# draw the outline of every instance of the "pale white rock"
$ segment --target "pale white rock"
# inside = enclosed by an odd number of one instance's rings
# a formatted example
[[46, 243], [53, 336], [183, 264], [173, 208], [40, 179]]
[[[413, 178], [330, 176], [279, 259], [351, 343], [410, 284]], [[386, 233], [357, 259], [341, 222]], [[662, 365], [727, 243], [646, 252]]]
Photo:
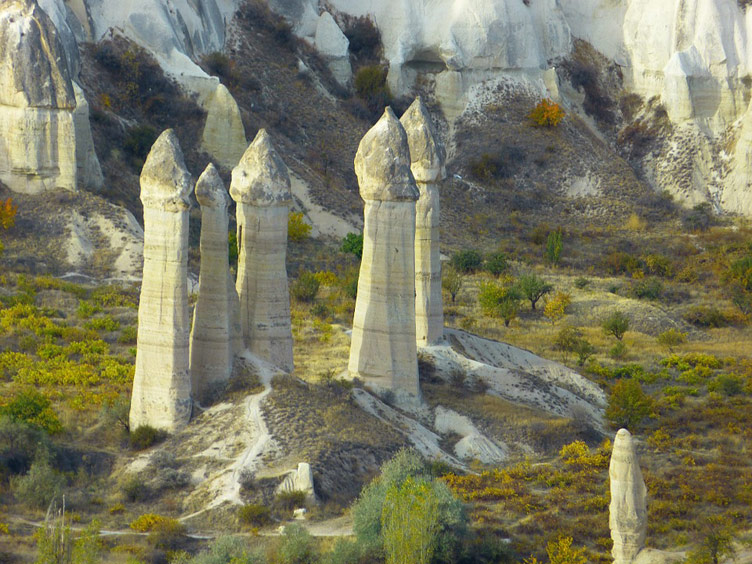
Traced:
[[463, 436], [454, 446], [455, 455], [462, 460], [478, 460], [485, 464], [497, 464], [503, 462], [508, 456], [508, 449], [506, 445], [494, 442], [477, 429], [470, 419], [450, 409], [439, 406], [435, 409], [435, 418], [434, 427], [436, 431], [443, 434], [454, 433]]
[[446, 177], [445, 164], [445, 149], [432, 123], [431, 118], [420, 98], [417, 98], [404, 114], [400, 120], [407, 134], [411, 158], [411, 170], [420, 193], [416, 206], [415, 265], [415, 309], [417, 346], [424, 346], [438, 343], [443, 338], [443, 310], [439, 237], [440, 204], [438, 183]]
[[82, 187], [88, 190], [100, 190], [103, 186], [104, 180], [99, 161], [96, 154], [89, 119], [89, 105], [81, 88], [77, 83], [73, 82], [73, 88], [75, 93], [76, 105], [74, 116], [76, 147], [76, 160], [78, 181]]
[[74, 120], [76, 101], [64, 49], [52, 21], [34, 0], [9, 0], [0, 5], [0, 178], [12, 191], [35, 194], [57, 189], [76, 190], [76, 140]]
[[233, 96], [225, 86], [220, 83], [212, 94], [205, 100], [204, 107], [207, 111], [207, 117], [202, 136], [202, 149], [208, 153], [224, 167], [230, 169], [237, 165], [247, 146], [244, 128], [239, 108]]
[[314, 45], [318, 52], [327, 63], [335, 79], [341, 85], [346, 85], [352, 80], [352, 70], [349, 58], [349, 41], [337, 24], [329, 12], [324, 11], [317, 21]]
[[174, 432], [187, 423], [191, 414], [191, 382], [189, 370], [189, 323], [187, 277], [189, 202], [191, 178], [186, 168], [176, 135], [172, 130], [165, 130], [155, 142], [146, 160], [140, 178], [142, 203], [144, 210], [144, 265], [138, 317], [138, 340], [130, 415], [130, 429], [145, 425]]
[[410, 152], [406, 133], [391, 109], [387, 108], [383, 116], [361, 140], [355, 159], [355, 170], [358, 178], [361, 196], [365, 202], [363, 248], [353, 325], [349, 362], [349, 374], [364, 380], [368, 386], [378, 391], [389, 391], [412, 402], [420, 398], [418, 379], [415, 325], [415, 203], [419, 195], [410, 167]]
[[634, 439], [627, 429], [620, 429], [614, 441], [609, 470], [611, 500], [609, 508], [609, 525], [613, 542], [612, 554], [615, 564], [630, 564], [644, 547], [647, 527], [647, 513], [646, 504], [647, 490], [640, 469]]
[[68, 67], [72, 79], [75, 80], [78, 76], [80, 68], [80, 58], [76, 38], [71, 25], [71, 18], [69, 16], [69, 11], [64, 0], [37, 0], [39, 5], [48, 15], [52, 21], [57, 31], [57, 34], [64, 48]]
[[233, 171], [230, 193], [236, 204], [238, 254], [237, 292], [240, 302], [240, 321], [245, 346], [262, 359], [289, 372], [294, 369], [289, 297], [286, 264], [288, 214], [292, 200], [289, 175], [286, 166], [272, 145], [269, 135], [261, 128]]
[[196, 198], [201, 207], [200, 253], [201, 257], [197, 299], [190, 338], [190, 366], [193, 398], [200, 401], [212, 392], [215, 387], [227, 381], [231, 375], [233, 358], [231, 308], [236, 301], [230, 296], [236, 289], [228, 284], [229, 270], [228, 245], [228, 207], [230, 198], [214, 164], [209, 164], [198, 180], [195, 189]]
[[277, 488], [277, 493], [286, 492], [300, 491], [305, 493], [308, 500], [313, 501], [316, 499], [312, 469], [309, 463], [299, 462], [296, 470], [289, 471], [284, 479]]

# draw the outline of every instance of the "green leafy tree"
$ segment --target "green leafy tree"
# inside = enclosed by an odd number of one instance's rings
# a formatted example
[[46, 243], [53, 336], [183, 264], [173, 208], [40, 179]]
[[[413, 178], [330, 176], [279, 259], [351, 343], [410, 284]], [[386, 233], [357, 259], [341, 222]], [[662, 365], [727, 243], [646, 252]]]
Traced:
[[644, 420], [652, 414], [653, 406], [653, 401], [643, 390], [638, 380], [632, 378], [618, 380], [612, 388], [605, 413], [607, 420], [616, 428], [626, 428], [631, 431], [637, 431]]
[[282, 536], [282, 541], [279, 551], [279, 560], [280, 564], [313, 564], [318, 562], [318, 555], [314, 538], [305, 528], [299, 525], [289, 525], [284, 528]]
[[563, 247], [563, 236], [561, 226], [555, 230], [550, 232], [547, 238], [544, 256], [547, 262], [551, 265], [555, 267], [559, 265], [561, 254]]
[[470, 249], [466, 249], [453, 254], [450, 260], [450, 265], [456, 270], [461, 273], [466, 274], [472, 273], [478, 270], [482, 266], [483, 260], [479, 252]]
[[666, 348], [669, 352], [673, 352], [676, 347], [686, 342], [687, 338], [687, 333], [681, 332], [673, 328], [671, 328], [658, 335], [657, 340], [658, 344]]
[[521, 294], [518, 289], [514, 286], [497, 283], [492, 281], [480, 283], [480, 290], [478, 298], [479, 303], [484, 314], [493, 317], [497, 317], [504, 320], [505, 326], [509, 326], [512, 320], [516, 318], [519, 310], [519, 304], [522, 298]]
[[452, 303], [455, 303], [456, 297], [463, 285], [464, 278], [462, 274], [454, 268], [450, 266], [442, 269], [442, 288], [450, 294]]
[[605, 318], [602, 324], [602, 328], [607, 335], [613, 335], [618, 341], [622, 340], [624, 335], [629, 328], [630, 321], [626, 314], [618, 310], [614, 310], [609, 316]]
[[39, 509], [46, 509], [50, 503], [61, 495], [66, 483], [66, 478], [52, 467], [49, 452], [40, 447], [37, 452], [28, 473], [23, 476], [11, 478], [11, 489], [15, 497], [22, 502]]
[[438, 501], [429, 484], [424, 480], [410, 476], [400, 485], [392, 484], [386, 493], [382, 515], [382, 526], [385, 550], [388, 564], [428, 564], [433, 557], [439, 532], [438, 513]]
[[705, 519], [701, 527], [703, 537], [699, 545], [689, 553], [685, 561], [688, 564], [716, 564], [729, 558], [734, 559], [736, 555], [734, 544], [735, 531], [729, 520], [721, 516], [712, 516]]
[[363, 245], [363, 235], [350, 232], [346, 235], [342, 241], [341, 250], [342, 252], [355, 255], [358, 259], [362, 259]]
[[509, 265], [507, 255], [502, 252], [498, 252], [492, 254], [487, 257], [484, 266], [486, 271], [495, 276], [498, 276], [509, 269]]
[[727, 289], [733, 302], [743, 313], [747, 314], [752, 312], [752, 255], [748, 255], [732, 263], [728, 270], [723, 277]]
[[516, 286], [525, 298], [530, 301], [532, 311], [535, 311], [537, 303], [543, 296], [553, 291], [553, 285], [547, 282], [533, 273], [521, 276], [517, 281]]
[[34, 388], [19, 391], [12, 400], [4, 406], [0, 407], [0, 415], [3, 415], [13, 420], [24, 422], [36, 427], [50, 434], [55, 434], [62, 431], [62, 425], [52, 407], [49, 399]]

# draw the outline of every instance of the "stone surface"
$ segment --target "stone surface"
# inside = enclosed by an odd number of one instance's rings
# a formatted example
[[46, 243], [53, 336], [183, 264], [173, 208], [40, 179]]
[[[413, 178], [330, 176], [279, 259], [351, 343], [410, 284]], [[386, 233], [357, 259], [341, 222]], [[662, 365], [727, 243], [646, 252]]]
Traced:
[[509, 450], [505, 443], [500, 445], [493, 441], [478, 430], [469, 418], [454, 411], [437, 405], [434, 415], [434, 427], [436, 431], [444, 435], [451, 433], [463, 437], [454, 444], [454, 453], [460, 460], [477, 460], [485, 464], [498, 464], [503, 462], [507, 459]]
[[240, 306], [240, 322], [245, 346], [261, 358], [289, 372], [293, 370], [292, 336], [286, 262], [288, 213], [292, 200], [289, 177], [286, 166], [273, 147], [269, 135], [262, 128], [233, 171], [230, 194], [237, 203], [238, 272], [236, 285]]
[[191, 188], [191, 178], [186, 168], [176, 135], [171, 129], [160, 135], [148, 155], [140, 177], [141, 199], [144, 209], [144, 266], [139, 308], [138, 339], [135, 372], [130, 413], [130, 429], [145, 425], [173, 432], [188, 422], [191, 414], [191, 381], [189, 371], [189, 328], [187, 278], [189, 192]]
[[14, 191], [32, 194], [58, 189], [76, 190], [76, 148], [74, 118], [76, 99], [63, 45], [50, 18], [34, 0], [13, 0], [4, 2], [0, 8], [0, 180]]
[[415, 298], [416, 306], [416, 337], [418, 346], [424, 346], [438, 343], [443, 338], [443, 306], [441, 280], [441, 267], [439, 241], [439, 230], [440, 208], [438, 183], [445, 178], [445, 151], [432, 123], [431, 118], [420, 98], [417, 98], [404, 114], [400, 120], [407, 134], [411, 158], [411, 169], [420, 193], [416, 208], [415, 264], [416, 275]]
[[359, 183], [361, 196], [365, 201], [363, 250], [354, 317], [349, 362], [350, 376], [361, 378], [376, 391], [390, 391], [407, 399], [420, 399], [417, 366], [417, 351], [415, 335], [415, 203], [419, 195], [410, 167], [410, 155], [406, 132], [391, 110], [387, 108], [383, 116], [361, 140], [355, 159], [355, 168]]
[[613, 543], [612, 554], [615, 564], [630, 564], [640, 551], [644, 548], [647, 528], [647, 517], [646, 502], [647, 490], [640, 469], [633, 437], [626, 429], [620, 429], [614, 441], [609, 470], [611, 500], [609, 508], [609, 524]]
[[349, 41], [332, 17], [330, 13], [324, 11], [317, 21], [314, 43], [315, 47], [321, 56], [327, 63], [335, 79], [341, 85], [346, 86], [352, 79], [352, 70], [349, 57]]
[[96, 154], [89, 119], [89, 105], [81, 88], [77, 83], [73, 82], [76, 101], [76, 107], [74, 115], [76, 150], [77, 180], [84, 189], [95, 191], [100, 190], [103, 186], [104, 180], [99, 161]]
[[239, 109], [235, 100], [227, 88], [220, 83], [216, 89], [205, 101], [204, 106], [207, 111], [207, 117], [202, 136], [202, 149], [211, 155], [221, 166], [230, 169], [237, 165], [247, 146], [244, 127]]
[[197, 299], [190, 338], [190, 366], [193, 398], [202, 401], [211, 396], [217, 387], [229, 379], [232, 369], [233, 350], [232, 339], [231, 307], [238, 301], [230, 295], [236, 291], [228, 282], [229, 272], [228, 237], [228, 206], [230, 200], [226, 189], [214, 165], [210, 163], [199, 178], [195, 188], [196, 197], [201, 207], [200, 255], [201, 259]]
[[316, 499], [314, 485], [313, 474], [310, 464], [304, 462], [300, 462], [296, 470], [290, 471], [282, 482], [277, 488], [277, 493], [299, 491], [305, 492], [308, 500], [313, 501]]

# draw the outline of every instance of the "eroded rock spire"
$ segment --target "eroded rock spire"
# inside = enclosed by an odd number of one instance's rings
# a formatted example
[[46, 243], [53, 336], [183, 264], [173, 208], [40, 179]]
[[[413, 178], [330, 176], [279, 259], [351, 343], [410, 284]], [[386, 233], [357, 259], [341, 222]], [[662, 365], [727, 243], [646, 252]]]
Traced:
[[404, 114], [400, 120], [406, 131], [411, 155], [411, 169], [420, 193], [416, 208], [415, 262], [416, 276], [416, 337], [418, 346], [424, 346], [438, 343], [443, 338], [443, 311], [439, 238], [439, 227], [440, 211], [438, 183], [445, 177], [445, 150], [433, 125], [429, 114], [419, 97], [417, 98]]
[[609, 510], [609, 524], [613, 543], [612, 554], [615, 564], [630, 564], [640, 551], [644, 548], [647, 528], [646, 487], [640, 469], [634, 441], [631, 434], [625, 429], [620, 429], [614, 441], [609, 470], [611, 500]]
[[130, 413], [130, 428], [135, 429], [143, 424], [172, 432], [188, 422], [191, 412], [191, 383], [189, 371], [189, 329], [187, 279], [189, 194], [191, 187], [191, 177], [186, 168], [177, 137], [172, 130], [165, 130], [155, 142], [146, 160], [140, 178], [142, 203], [144, 210], [144, 267], [139, 309], [138, 339], [135, 372]]
[[361, 140], [355, 159], [355, 169], [359, 182], [361, 196], [365, 202], [363, 251], [354, 318], [348, 371], [352, 376], [364, 379], [369, 386], [378, 390], [390, 390], [396, 394], [414, 400], [420, 397], [417, 366], [417, 351], [415, 333], [415, 203], [419, 195], [410, 167], [410, 153], [406, 132], [391, 109], [387, 108], [383, 116]]
[[236, 284], [240, 304], [241, 324], [244, 343], [257, 356], [289, 372], [294, 370], [289, 298], [286, 265], [288, 214], [292, 199], [287, 167], [274, 148], [266, 131], [262, 128], [245, 152], [238, 165], [233, 169], [230, 194], [237, 203], [238, 274]]
[[202, 401], [212, 394], [214, 387], [227, 381], [231, 375], [233, 354], [232, 345], [232, 309], [237, 300], [234, 286], [228, 284], [229, 272], [228, 243], [228, 215], [229, 195], [214, 165], [209, 164], [198, 180], [195, 189], [196, 197], [201, 207], [201, 224], [200, 247], [201, 260], [198, 299], [195, 307], [190, 342], [190, 366], [194, 399]]

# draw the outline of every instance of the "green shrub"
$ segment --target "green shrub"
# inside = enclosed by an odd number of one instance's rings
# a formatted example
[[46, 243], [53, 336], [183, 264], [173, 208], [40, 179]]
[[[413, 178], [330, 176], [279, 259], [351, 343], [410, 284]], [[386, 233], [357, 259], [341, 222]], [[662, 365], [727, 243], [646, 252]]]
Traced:
[[602, 328], [607, 335], [613, 335], [617, 340], [621, 341], [624, 335], [629, 328], [630, 322], [628, 317], [622, 312], [618, 310], [615, 310], [607, 317], [602, 321]]
[[228, 234], [228, 259], [230, 267], [237, 267], [239, 249], [238, 251], [237, 233], [231, 230]]
[[722, 394], [728, 396], [733, 396], [740, 395], [744, 390], [745, 379], [741, 376], [736, 374], [720, 374], [712, 381], [708, 383], [708, 391]]
[[658, 335], [657, 342], [664, 347], [671, 351], [676, 347], [686, 342], [687, 338], [687, 334], [679, 331], [675, 328], [671, 328]]
[[91, 319], [83, 325], [88, 329], [98, 331], [113, 332], [119, 330], [121, 324], [108, 315], [107, 316]]
[[501, 252], [490, 254], [485, 260], [484, 269], [491, 274], [498, 276], [509, 269], [508, 259], [505, 253]]
[[66, 484], [66, 478], [51, 466], [49, 453], [43, 449], [39, 449], [27, 474], [11, 478], [11, 489], [14, 495], [20, 502], [39, 509], [46, 509], [52, 501], [61, 495]]
[[577, 354], [578, 360], [578, 365], [582, 367], [595, 352], [595, 347], [583, 337], [580, 331], [573, 327], [568, 326], [561, 329], [556, 336], [554, 343], [557, 349], [564, 352]]
[[318, 557], [315, 540], [306, 529], [299, 525], [289, 525], [284, 528], [278, 553], [280, 564], [313, 564], [318, 561]]
[[463, 275], [451, 266], [442, 269], [442, 288], [450, 294], [452, 302], [454, 304], [458, 293], [461, 289], [463, 284]]
[[93, 315], [101, 311], [101, 307], [90, 302], [85, 300], [80, 300], [79, 305], [77, 309], [77, 316], [82, 319], [87, 319]]
[[262, 549], [249, 547], [245, 539], [234, 536], [220, 536], [210, 544], [207, 550], [204, 550], [186, 562], [180, 561], [184, 564], [265, 564], [267, 561]]
[[0, 415], [16, 421], [22, 422], [40, 429], [50, 434], [55, 434], [62, 431], [62, 425], [52, 407], [49, 399], [34, 388], [30, 388], [18, 392], [8, 403], [0, 408]]
[[516, 286], [519, 290], [524, 298], [530, 301], [532, 310], [535, 311], [537, 303], [543, 296], [551, 292], [554, 288], [552, 284], [546, 282], [541, 278], [532, 273], [523, 275], [517, 281]]
[[238, 519], [241, 524], [257, 527], [263, 527], [271, 522], [271, 516], [270, 509], [264, 505], [256, 504], [246, 504], [238, 509]]
[[714, 306], [693, 306], [683, 316], [687, 322], [698, 327], [709, 328], [718, 328], [730, 325], [730, 321], [724, 312]]
[[304, 221], [304, 216], [302, 212], [290, 212], [288, 215], [288, 239], [293, 242], [301, 242], [306, 240], [309, 238], [312, 228], [309, 224]]
[[650, 397], [645, 394], [639, 382], [635, 379], [621, 379], [616, 382], [611, 391], [605, 413], [607, 419], [614, 428], [626, 428], [633, 432], [638, 430], [645, 419], [652, 414], [653, 403]]
[[640, 299], [656, 300], [660, 299], [663, 293], [663, 284], [659, 279], [651, 277], [634, 282], [631, 288], [631, 293], [635, 298]]
[[142, 480], [137, 475], [128, 475], [123, 481], [120, 487], [122, 493], [127, 501], [132, 502], [142, 501], [148, 499], [150, 492], [149, 490]]
[[487, 316], [500, 318], [504, 320], [505, 326], [509, 326], [510, 322], [516, 317], [519, 310], [519, 303], [522, 297], [518, 289], [513, 286], [509, 286], [489, 281], [480, 283], [480, 289], [478, 297], [478, 301], [482, 311]]
[[550, 265], [555, 267], [559, 265], [561, 254], [563, 247], [563, 235], [561, 227], [549, 233], [546, 242], [546, 246], [544, 252], [544, 258]]
[[279, 492], [275, 498], [275, 506], [286, 511], [291, 511], [297, 508], [305, 507], [306, 501], [306, 493], [303, 491], [292, 490], [294, 491], [285, 491]]
[[147, 425], [141, 425], [130, 432], [130, 444], [132, 449], [137, 450], [144, 450], [162, 441], [166, 438], [167, 434], [163, 431]]
[[149, 125], [138, 125], [127, 130], [124, 142], [123, 147], [128, 154], [139, 162], [141, 162], [145, 159], [149, 152], [158, 135], [156, 130]]
[[22, 421], [12, 419], [6, 416], [0, 416], [0, 477], [16, 474], [22, 474], [28, 471], [31, 465], [35, 448], [49, 451], [51, 447], [48, 435], [38, 427]]
[[609, 357], [615, 360], [621, 360], [627, 355], [628, 349], [626, 345], [623, 341], [619, 340], [609, 349], [608, 353]]
[[123, 328], [120, 334], [117, 339], [117, 342], [121, 344], [137, 344], [137, 336], [138, 332], [137, 327], [133, 326], [128, 326]]
[[450, 261], [450, 265], [457, 271], [464, 274], [472, 273], [480, 269], [483, 262], [482, 256], [476, 250], [463, 250], [452, 254]]
[[349, 51], [358, 58], [378, 58], [381, 45], [381, 38], [379, 30], [368, 16], [352, 17], [346, 20], [343, 32], [349, 41]]
[[380, 113], [383, 109], [391, 103], [392, 99], [391, 93], [386, 81], [387, 77], [387, 70], [379, 65], [365, 66], [358, 70], [354, 79], [354, 87], [358, 97], [362, 99], [368, 108], [373, 113]]
[[325, 554], [322, 560], [323, 564], [366, 564], [371, 561], [361, 545], [356, 541], [346, 538], [340, 538], [335, 543], [332, 549], [329, 553]]
[[349, 233], [343, 239], [341, 247], [341, 252], [348, 253], [355, 255], [358, 259], [362, 259], [363, 247], [363, 234]]
[[591, 283], [591, 282], [588, 278], [584, 277], [580, 277], [576, 278], [574, 282], [574, 286], [578, 289], [582, 290], [588, 287]]
[[320, 287], [320, 282], [314, 273], [307, 271], [302, 271], [297, 278], [292, 284], [290, 290], [292, 295], [297, 301], [309, 303], [315, 300]]

